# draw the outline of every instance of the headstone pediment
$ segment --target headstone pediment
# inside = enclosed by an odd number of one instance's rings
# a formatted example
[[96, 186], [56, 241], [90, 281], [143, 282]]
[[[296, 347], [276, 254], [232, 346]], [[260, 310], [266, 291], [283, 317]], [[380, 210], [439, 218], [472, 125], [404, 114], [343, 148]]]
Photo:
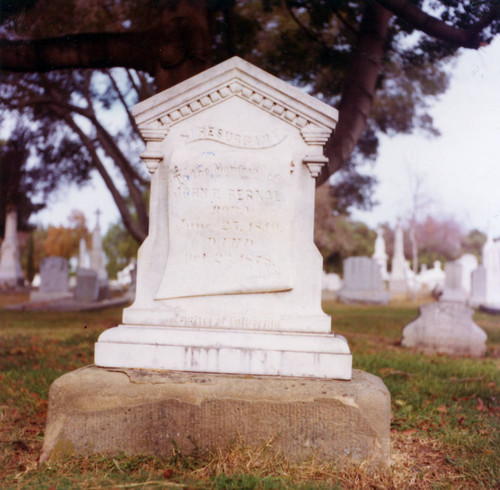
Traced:
[[273, 117], [300, 129], [310, 125], [333, 131], [338, 119], [338, 110], [309, 95], [238, 57], [234, 57], [134, 106], [133, 114], [145, 138], [165, 136], [170, 128], [193, 116], [217, 105], [222, 104], [233, 98], [239, 98], [269, 114]]

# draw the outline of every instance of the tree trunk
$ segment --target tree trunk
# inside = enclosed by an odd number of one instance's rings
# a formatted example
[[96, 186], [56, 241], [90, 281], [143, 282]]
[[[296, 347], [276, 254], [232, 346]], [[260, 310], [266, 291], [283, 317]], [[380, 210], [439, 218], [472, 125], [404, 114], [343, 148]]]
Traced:
[[325, 153], [329, 159], [329, 163], [317, 180], [317, 186], [327, 180], [329, 176], [338, 170], [351, 154], [366, 127], [366, 122], [372, 108], [376, 85], [386, 47], [389, 21], [392, 15], [388, 10], [373, 2], [367, 2], [358, 34], [357, 42], [352, 55], [352, 59], [345, 78], [342, 96], [339, 106], [339, 121], [332, 137], [327, 145]]

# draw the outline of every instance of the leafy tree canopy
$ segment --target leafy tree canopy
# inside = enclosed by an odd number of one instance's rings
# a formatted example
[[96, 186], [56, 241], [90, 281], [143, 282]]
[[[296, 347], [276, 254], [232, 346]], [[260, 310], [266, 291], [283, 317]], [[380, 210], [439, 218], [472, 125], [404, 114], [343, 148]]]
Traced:
[[[127, 229], [140, 241], [147, 231], [147, 214], [139, 202], [145, 180], [137, 170], [123, 161], [123, 153], [96, 118], [95, 107], [109, 107], [117, 100], [127, 107], [148, 94], [145, 73], [149, 74], [160, 91], [226, 58], [236, 54], [293, 83], [339, 108], [339, 123], [327, 147], [328, 167], [319, 179], [319, 184], [341, 168], [337, 183], [343, 191], [362, 189], [341, 205], [365, 204], [372, 180], [359, 178], [358, 165], [376, 157], [379, 132], [394, 134], [422, 130], [430, 134], [438, 134], [427, 111], [430, 98], [445, 91], [449, 80], [444, 64], [461, 47], [476, 49], [490, 42], [498, 32], [500, 5], [497, 0], [477, 0], [473, 2], [405, 0], [131, 0], [92, 2], [81, 0], [26, 0], [19, 2], [0, 0], [0, 32], [1, 66], [4, 72], [0, 89], [0, 101], [4, 106], [36, 117], [41, 114], [51, 135], [59, 133], [50, 126], [64, 125], [68, 140], [78, 139], [88, 167], [98, 170], [116, 201]], [[95, 71], [118, 67], [128, 70], [124, 75], [128, 86], [124, 88], [110, 78], [104, 85], [95, 78]], [[120, 174], [125, 190], [122, 194], [102, 161], [103, 153], [112, 159]], [[137, 217], [135, 222], [125, 203], [128, 198], [133, 198]], [[55, 146], [54, 151], [63, 151], [64, 146]], [[88, 75], [83, 69], [94, 70]]]

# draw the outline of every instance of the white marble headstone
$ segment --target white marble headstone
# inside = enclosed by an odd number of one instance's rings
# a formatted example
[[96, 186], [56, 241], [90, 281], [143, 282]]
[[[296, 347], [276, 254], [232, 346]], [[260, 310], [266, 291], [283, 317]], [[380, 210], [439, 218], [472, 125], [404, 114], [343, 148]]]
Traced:
[[492, 237], [491, 233], [488, 233], [488, 238], [483, 247], [482, 254], [483, 265], [486, 271], [486, 277], [484, 306], [496, 309], [500, 309], [500, 242], [495, 242]]
[[443, 293], [439, 300], [444, 301], [453, 301], [465, 303], [467, 299], [467, 293], [463, 286], [463, 277], [464, 273], [463, 271], [464, 267], [459, 261], [455, 261], [445, 263], [445, 281]]
[[315, 179], [327, 160], [323, 155], [323, 148], [337, 122], [337, 111], [239, 58], [233, 58], [135, 106], [134, 115], [148, 146], [142, 157], [152, 175], [150, 207], [150, 232], [138, 254], [137, 290], [135, 303], [124, 311], [123, 324], [102, 334], [96, 346], [96, 365], [215, 372], [322, 377], [351, 379], [351, 358], [346, 340], [331, 333], [331, 319], [321, 309], [322, 258], [313, 242]]

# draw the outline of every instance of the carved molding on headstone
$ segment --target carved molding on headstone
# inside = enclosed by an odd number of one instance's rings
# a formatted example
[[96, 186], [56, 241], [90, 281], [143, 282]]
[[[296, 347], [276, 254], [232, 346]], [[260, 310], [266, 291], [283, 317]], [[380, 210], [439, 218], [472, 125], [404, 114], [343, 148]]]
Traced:
[[[311, 121], [303, 114], [298, 111], [293, 111], [288, 108], [267, 94], [262, 93], [255, 88], [238, 79], [224, 84], [201, 97], [194, 98], [174, 108], [155, 122], [162, 124], [162, 130], [167, 130], [172, 125], [179, 122], [183, 119], [187, 118], [201, 110], [217, 104], [225, 99], [235, 96], [240, 97], [284, 120], [300, 129], [306, 127]], [[144, 137], [144, 128], [148, 127], [148, 131], [152, 131], [151, 122], [144, 126], [140, 125], [141, 132]]]
[[304, 164], [306, 164], [313, 178], [317, 178], [319, 175], [323, 166], [328, 164], [328, 158], [324, 156], [318, 155], [306, 155], [303, 160]]
[[309, 152], [303, 159], [303, 163], [306, 164], [313, 178], [318, 177], [324, 165], [328, 164], [328, 158], [323, 155], [323, 150], [324, 146], [328, 140], [331, 133], [331, 130], [319, 127], [313, 124], [309, 124], [301, 130], [302, 137], [309, 147]]
[[168, 128], [163, 127], [159, 128], [143, 127], [140, 130], [142, 135], [146, 142], [146, 150], [140, 154], [140, 158], [144, 161], [148, 170], [152, 174], [155, 172], [163, 158], [163, 154], [161, 150], [161, 143], [168, 133]]

